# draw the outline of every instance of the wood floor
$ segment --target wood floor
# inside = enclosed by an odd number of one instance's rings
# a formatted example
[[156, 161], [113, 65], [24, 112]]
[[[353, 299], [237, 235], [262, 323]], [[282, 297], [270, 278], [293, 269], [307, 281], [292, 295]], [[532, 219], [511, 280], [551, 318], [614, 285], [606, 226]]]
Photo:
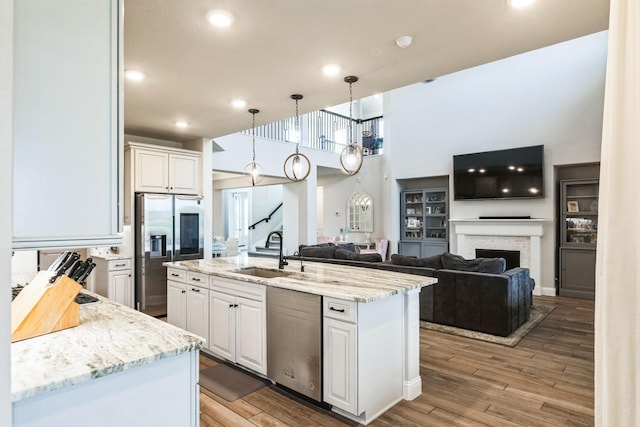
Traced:
[[[421, 329], [421, 357], [422, 395], [413, 401], [402, 401], [369, 425], [383, 427], [394, 426], [583, 426], [594, 425], [593, 401], [594, 347], [594, 301], [559, 297], [534, 297], [534, 302], [557, 307], [514, 348]], [[340, 417], [291, 398], [274, 387], [265, 387], [234, 402], [228, 402], [202, 388], [201, 395], [201, 426], [352, 426], [356, 424]], [[217, 362], [201, 355], [201, 367], [211, 366]]]

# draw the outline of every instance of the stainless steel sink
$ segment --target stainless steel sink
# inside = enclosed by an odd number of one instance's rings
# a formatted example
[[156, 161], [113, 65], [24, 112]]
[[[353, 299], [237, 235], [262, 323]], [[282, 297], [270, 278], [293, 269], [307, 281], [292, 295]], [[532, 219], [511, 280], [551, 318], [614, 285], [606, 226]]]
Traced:
[[247, 267], [243, 268], [234, 270], [235, 273], [254, 276], [257, 277], [266, 278], [285, 277], [291, 274], [290, 272], [286, 272], [282, 270], [271, 269], [256, 267]]

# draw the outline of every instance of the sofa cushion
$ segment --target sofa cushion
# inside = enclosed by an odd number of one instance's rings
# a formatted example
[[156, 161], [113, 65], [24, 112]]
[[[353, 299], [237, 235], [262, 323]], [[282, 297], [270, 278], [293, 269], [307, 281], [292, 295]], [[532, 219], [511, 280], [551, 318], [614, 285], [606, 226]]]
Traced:
[[359, 261], [370, 262], [382, 262], [382, 256], [378, 253], [362, 253], [358, 254], [356, 259]]
[[468, 260], [460, 256], [449, 253], [445, 253], [440, 256], [443, 268], [454, 270], [498, 274], [504, 272], [506, 267], [506, 262], [504, 258], [477, 258]]
[[354, 251], [347, 250], [340, 247], [338, 247], [335, 251], [335, 258], [339, 259], [352, 260], [357, 260], [358, 258], [358, 254]]
[[302, 246], [301, 244], [300, 251], [300, 256], [306, 257], [325, 258], [335, 258], [335, 253], [338, 248], [332, 245], [330, 246]]
[[443, 267], [440, 259], [440, 255], [433, 256], [424, 258], [418, 258], [411, 256], [407, 256], [396, 254], [392, 254], [391, 259], [391, 263], [396, 265], [400, 265], [418, 267], [426, 267], [430, 268], [439, 269]]
[[408, 256], [397, 254], [392, 254], [391, 257], [391, 263], [397, 265], [416, 266], [417, 258], [417, 257], [412, 256]]

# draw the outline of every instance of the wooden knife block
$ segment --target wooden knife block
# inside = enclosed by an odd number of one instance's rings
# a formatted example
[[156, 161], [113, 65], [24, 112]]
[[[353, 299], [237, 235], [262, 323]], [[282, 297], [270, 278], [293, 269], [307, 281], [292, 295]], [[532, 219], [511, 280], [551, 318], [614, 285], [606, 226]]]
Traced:
[[65, 275], [61, 276], [53, 283], [48, 283], [53, 273], [48, 271], [42, 271], [16, 296], [11, 305], [11, 338], [12, 342], [18, 341], [76, 326], [79, 324], [79, 305], [73, 301], [82, 288], [82, 286]]

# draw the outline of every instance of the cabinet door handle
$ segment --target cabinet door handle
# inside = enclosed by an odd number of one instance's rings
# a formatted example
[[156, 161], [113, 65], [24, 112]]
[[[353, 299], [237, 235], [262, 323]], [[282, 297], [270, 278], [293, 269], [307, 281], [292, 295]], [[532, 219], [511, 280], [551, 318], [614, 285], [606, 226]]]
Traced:
[[200, 289], [195, 288], [191, 288], [192, 291], [197, 292], [199, 293], [200, 291]]
[[198, 281], [198, 282], [202, 280], [200, 278], [192, 277], [193, 282], [194, 281]]
[[345, 313], [345, 309], [338, 309], [334, 307], [330, 307], [329, 310], [338, 312], [343, 313]]
[[179, 274], [173, 273], [170, 275], [174, 277], [179, 277]]
[[229, 304], [229, 308], [234, 308], [238, 307], [238, 304]]
[[181, 293], [184, 294], [186, 293], [186, 290], [182, 290]]
[[115, 267], [122, 267], [126, 266], [126, 264], [115, 264]]

